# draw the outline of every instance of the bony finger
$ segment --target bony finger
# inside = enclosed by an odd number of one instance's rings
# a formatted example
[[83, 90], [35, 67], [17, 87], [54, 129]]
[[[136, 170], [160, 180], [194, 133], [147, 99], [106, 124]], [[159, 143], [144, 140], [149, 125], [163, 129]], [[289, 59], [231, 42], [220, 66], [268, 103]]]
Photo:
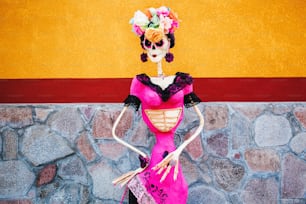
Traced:
[[163, 182], [169, 173], [171, 169], [171, 166], [169, 165], [163, 175], [161, 179], [160, 178], [160, 182]]
[[161, 166], [157, 173], [158, 175], [162, 173], [162, 172], [166, 167], [163, 166], [162, 168]]
[[175, 182], [177, 180], [178, 172], [178, 162], [177, 162], [174, 169], [174, 173], [173, 178]]

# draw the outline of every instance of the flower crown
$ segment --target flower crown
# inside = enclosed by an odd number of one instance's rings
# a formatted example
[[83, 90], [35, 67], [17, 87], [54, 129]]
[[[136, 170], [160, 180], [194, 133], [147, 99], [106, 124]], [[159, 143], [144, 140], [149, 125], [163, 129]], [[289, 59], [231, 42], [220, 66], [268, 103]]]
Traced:
[[163, 6], [159, 8], [150, 8], [148, 9], [144, 12], [139, 11], [139, 10], [135, 12], [134, 16], [131, 20], [130, 22], [132, 25], [133, 31], [136, 35], [140, 37], [140, 36], [145, 35], [146, 39], [147, 39], [153, 42], [158, 42], [162, 39], [165, 34], [174, 33], [174, 31], [178, 28], [179, 24], [177, 16], [173, 11], [168, 8], [164, 6]]

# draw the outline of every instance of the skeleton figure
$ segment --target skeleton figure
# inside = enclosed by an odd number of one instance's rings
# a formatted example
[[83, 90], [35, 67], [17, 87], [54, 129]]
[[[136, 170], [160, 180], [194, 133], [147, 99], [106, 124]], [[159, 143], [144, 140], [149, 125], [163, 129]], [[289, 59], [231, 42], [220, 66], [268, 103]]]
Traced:
[[[134, 77], [131, 84], [130, 93], [125, 101], [125, 106], [115, 122], [112, 131], [113, 137], [120, 143], [136, 152], [140, 155], [141, 167], [134, 171], [128, 172], [117, 179], [112, 183], [124, 185], [127, 184], [131, 192], [130, 203], [186, 204], [188, 193], [188, 187], [183, 175], [179, 161], [179, 157], [185, 147], [200, 134], [203, 128], [204, 122], [203, 116], [197, 106], [200, 100], [193, 91], [193, 84], [192, 77], [186, 73], [178, 72], [174, 75], [169, 76], [165, 76], [162, 69], [162, 60], [165, 56], [168, 62], [173, 60], [173, 55], [169, 53], [169, 49], [174, 46], [174, 27], [178, 26], [177, 19], [170, 9], [165, 7], [161, 7], [157, 9], [151, 8], [147, 12], [147, 14], [136, 12], [134, 17], [133, 27], [139, 35], [142, 47], [148, 54], [150, 60], [157, 64], [157, 77], [151, 77], [145, 74], [140, 74]], [[144, 153], [116, 136], [116, 129], [124, 113], [131, 104], [137, 110], [141, 107], [142, 116], [144, 121], [157, 138], [150, 157]], [[199, 119], [199, 125], [195, 132], [177, 148], [174, 143], [174, 134], [183, 117], [184, 111], [184, 104], [186, 108], [193, 107]], [[149, 26], [155, 23], [154, 27]], [[140, 15], [142, 19], [138, 19]]]

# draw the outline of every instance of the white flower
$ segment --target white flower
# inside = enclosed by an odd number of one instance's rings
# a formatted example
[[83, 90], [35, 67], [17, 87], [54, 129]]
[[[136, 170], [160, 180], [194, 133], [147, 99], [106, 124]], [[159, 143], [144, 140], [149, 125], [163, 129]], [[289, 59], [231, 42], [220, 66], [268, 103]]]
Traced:
[[165, 30], [165, 33], [168, 33], [170, 28], [171, 28], [173, 20], [168, 17], [163, 17], [161, 14], [160, 19], [160, 27]]
[[135, 24], [139, 26], [144, 27], [148, 25], [149, 24], [149, 20], [147, 16], [142, 12], [138, 10], [138, 11], [135, 12], [133, 19], [133, 24]]

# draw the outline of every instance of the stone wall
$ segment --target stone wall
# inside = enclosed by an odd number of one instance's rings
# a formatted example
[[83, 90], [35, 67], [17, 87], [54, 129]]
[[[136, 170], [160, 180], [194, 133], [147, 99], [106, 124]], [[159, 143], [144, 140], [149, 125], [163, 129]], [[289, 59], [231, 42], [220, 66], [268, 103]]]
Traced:
[[[138, 167], [137, 155], [116, 142], [111, 135], [111, 128], [114, 121], [122, 109], [122, 104], [51, 104], [9, 105], [2, 104], [0, 110], [0, 203], [89, 203], [104, 204], [119, 203], [124, 189], [111, 184], [112, 180], [125, 172]], [[189, 197], [188, 204], [221, 204], [225, 203], [240, 204], [244, 203], [253, 204], [306, 204], [306, 103], [201, 103], [199, 106], [205, 117], [205, 126], [202, 134], [187, 147], [180, 158], [184, 173], [189, 185]], [[123, 122], [119, 124], [118, 135], [149, 154], [155, 137], [148, 130], [141, 119], [141, 115], [136, 113], [131, 109], [124, 116]], [[177, 144], [189, 136], [198, 123], [197, 118], [192, 109], [186, 109], [186, 116], [179, 128], [175, 137]]]

